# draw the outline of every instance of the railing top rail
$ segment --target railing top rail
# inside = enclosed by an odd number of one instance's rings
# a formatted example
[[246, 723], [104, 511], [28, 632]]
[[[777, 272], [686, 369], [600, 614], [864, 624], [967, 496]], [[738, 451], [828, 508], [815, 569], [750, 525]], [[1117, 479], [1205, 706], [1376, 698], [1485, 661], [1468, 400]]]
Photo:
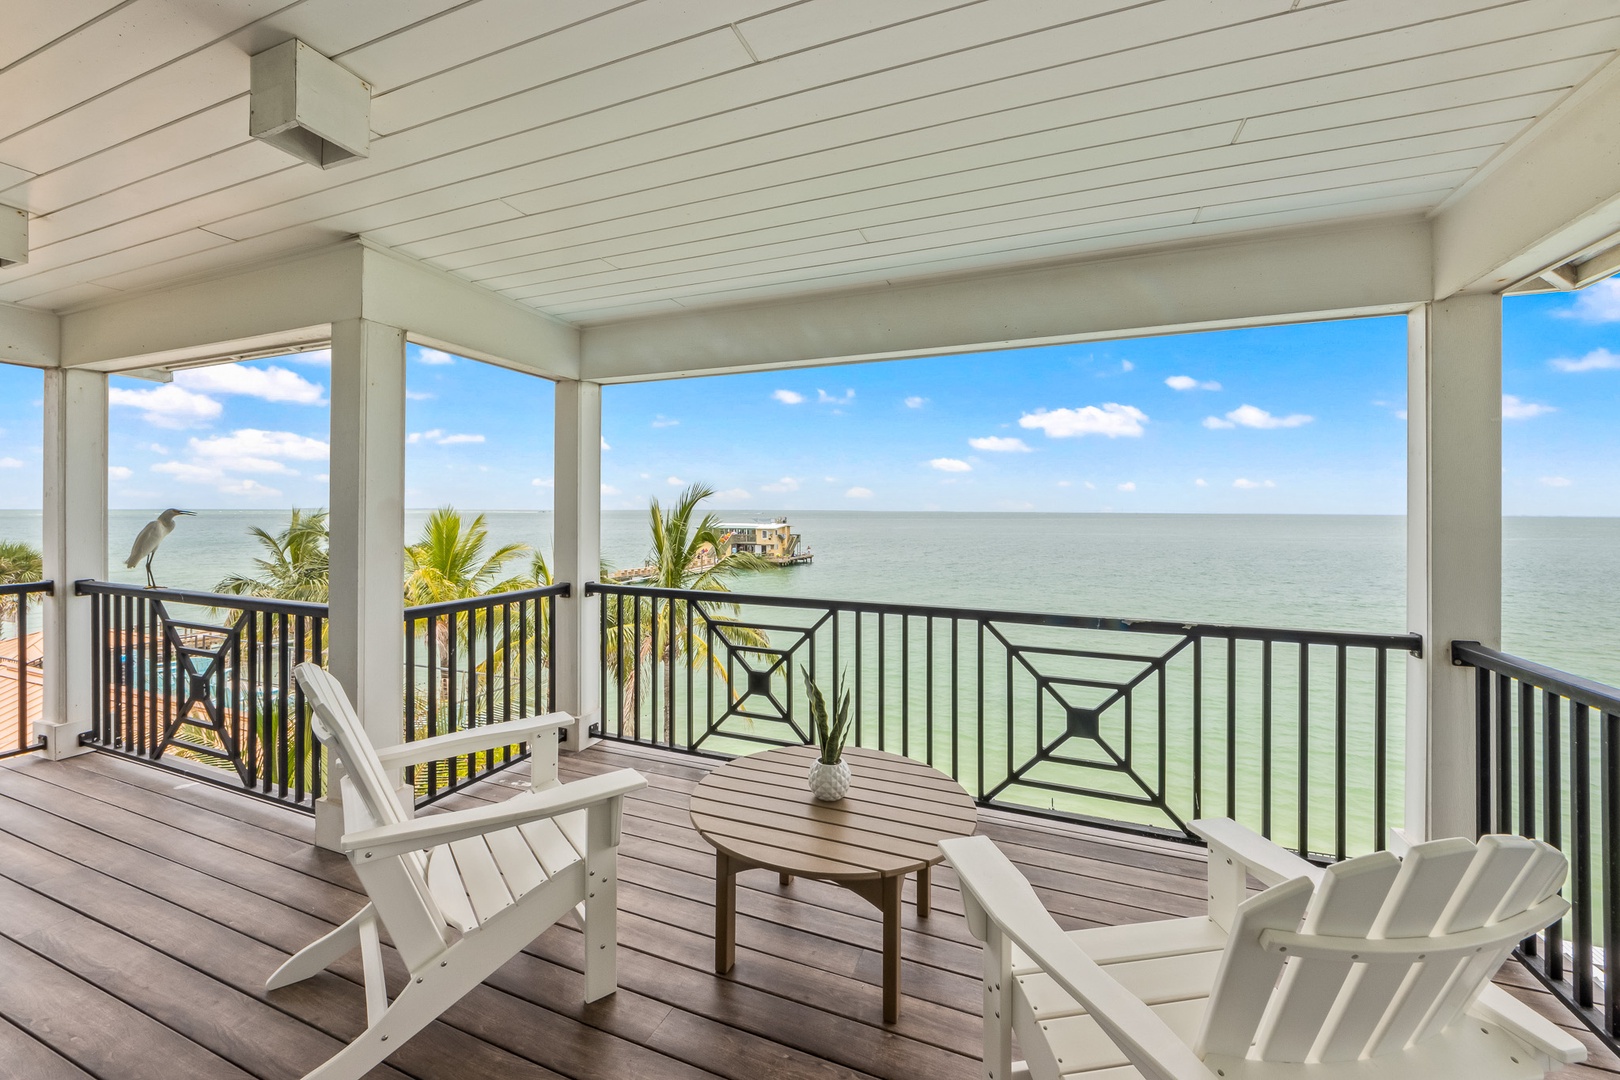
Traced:
[[44, 581], [26, 582], [7, 584], [0, 584], [0, 596], [42, 593], [54, 596], [54, 581]]
[[565, 582], [537, 588], [488, 593], [473, 597], [404, 608], [405, 619], [421, 619], [501, 604], [553, 596], [567, 597], [571, 595], [571, 584]]
[[879, 602], [834, 600], [624, 585], [588, 582], [584, 590], [586, 594], [641, 596], [681, 600], [879, 614], [919, 616], [1064, 628], [1131, 632], [1189, 637], [1223, 638], [1394, 649], [1422, 655], [1422, 637], [1416, 634], [1381, 634], [1083, 616]]
[[161, 588], [151, 589], [140, 586], [90, 580], [75, 581], [75, 590], [78, 595], [111, 595], [155, 598], [173, 603], [324, 618], [328, 617], [328, 606], [324, 604]]
[[1454, 664], [1479, 668], [1510, 676], [1545, 690], [1551, 691], [1602, 712], [1620, 715], [1620, 689], [1492, 649], [1474, 641], [1452, 641], [1451, 648]]

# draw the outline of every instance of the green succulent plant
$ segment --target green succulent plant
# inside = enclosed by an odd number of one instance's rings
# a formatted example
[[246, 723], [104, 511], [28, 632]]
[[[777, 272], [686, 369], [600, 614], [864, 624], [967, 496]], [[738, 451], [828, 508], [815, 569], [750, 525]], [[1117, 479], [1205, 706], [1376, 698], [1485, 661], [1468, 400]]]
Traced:
[[834, 696], [837, 702], [835, 713], [830, 718], [825, 698], [806, 668], [801, 668], [804, 677], [813, 734], [820, 751], [819, 760], [824, 764], [836, 764], [841, 758], [852, 722], [850, 693], [842, 676], [835, 681]]

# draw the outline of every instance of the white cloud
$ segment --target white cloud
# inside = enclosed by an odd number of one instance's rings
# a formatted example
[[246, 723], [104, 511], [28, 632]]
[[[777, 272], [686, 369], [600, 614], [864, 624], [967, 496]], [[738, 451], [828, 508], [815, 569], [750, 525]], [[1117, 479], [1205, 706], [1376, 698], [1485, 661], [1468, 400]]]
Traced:
[[773, 392], [772, 397], [777, 401], [786, 405], [794, 405], [799, 404], [805, 401], [804, 395], [794, 391], [786, 389], [778, 389]]
[[1085, 481], [1084, 486], [1089, 490], [1096, 490], [1096, 487], [1094, 483], [1090, 481]]
[[188, 442], [192, 455], [227, 462], [243, 459], [287, 459], [305, 461], [325, 461], [329, 455], [328, 442], [286, 431], [269, 431], [248, 428], [234, 431], [230, 435], [201, 439], [193, 437]]
[[1408, 411], [1403, 409], [1401, 410], [1396, 410], [1393, 416], [1402, 421], [1408, 420]]
[[1205, 418], [1202, 423], [1204, 427], [1213, 430], [1234, 428], [1236, 426], [1233, 422], [1213, 416]]
[[423, 401], [435, 399], [436, 395], [430, 392], [413, 391], [407, 390], [405, 395], [407, 400], [416, 401]]
[[774, 482], [762, 485], [762, 490], [772, 493], [786, 493], [798, 490], [800, 486], [800, 480], [789, 476], [785, 476]]
[[854, 389], [850, 388], [841, 396], [830, 395], [824, 390], [817, 388], [818, 404], [844, 405], [851, 404], [854, 400], [856, 395]]
[[133, 474], [131, 469], [121, 466], [109, 466], [108, 471], [109, 479], [121, 481], [129, 479]]
[[218, 483], [224, 478], [220, 468], [173, 461], [159, 463], [152, 466], [152, 471], [171, 476], [184, 483]]
[[284, 361], [302, 365], [317, 366], [329, 366], [331, 362], [331, 353], [329, 348], [300, 353], [290, 354], [278, 358]]
[[1124, 492], [1132, 492], [1136, 490], [1136, 486], [1135, 482], [1124, 482], [1117, 485], [1117, 490]]
[[1587, 322], [1611, 322], [1620, 321], [1620, 281], [1613, 277], [1596, 283], [1579, 293], [1574, 304], [1570, 307], [1558, 313], [1561, 317], [1573, 318]]
[[676, 426], [680, 424], [679, 420], [666, 417], [659, 413], [651, 423], [651, 427], [656, 428], [664, 428]]
[[679, 487], [684, 485], [685, 481], [680, 478], [673, 475], [671, 475], [666, 478], [666, 483], [671, 486]]
[[959, 473], [971, 471], [972, 467], [967, 461], [946, 457], [930, 459], [929, 464], [933, 469], [944, 472]]
[[601, 451], [609, 451], [612, 449], [605, 439], [605, 436], [601, 440]]
[[874, 496], [874, 492], [870, 489], [860, 486], [856, 486], [848, 489], [845, 493], [846, 497], [854, 499], [869, 499]]
[[441, 350], [427, 347], [419, 347], [417, 353], [418, 360], [423, 364], [431, 366], [441, 366], [455, 364], [455, 358], [450, 354]]
[[269, 487], [251, 479], [242, 480], [220, 485], [219, 489], [222, 493], [235, 495], [273, 497], [281, 495], [280, 490]]
[[747, 491], [740, 488], [733, 488], [718, 492], [714, 495], [715, 499], [722, 503], [727, 502], [734, 503], [750, 499], [752, 495]]
[[1031, 448], [1020, 439], [1016, 437], [1008, 437], [988, 436], [968, 439], [970, 446], [981, 451], [994, 452], [1031, 452]]
[[19, 458], [9, 457], [0, 457], [0, 468], [21, 468], [24, 464]]
[[905, 398], [903, 402], [907, 408], [916, 409], [920, 409], [927, 403], [929, 399], [925, 397], [913, 395]]
[[315, 482], [325, 484], [330, 482], [330, 476], [326, 473], [315, 474], [311, 479]]
[[256, 368], [240, 364], [228, 364], [185, 370], [175, 373], [173, 385], [188, 391], [246, 396], [270, 402], [317, 405], [326, 404], [322, 387], [283, 367]]
[[1565, 372], [1582, 372], [1596, 370], [1620, 370], [1620, 355], [1616, 355], [1605, 348], [1598, 348], [1577, 359], [1563, 358], [1556, 358], [1549, 361], [1550, 366], [1557, 370]]
[[1190, 376], [1184, 375], [1176, 375], [1164, 379], [1165, 384], [1172, 389], [1179, 391], [1204, 390], [1209, 391], [1217, 391], [1222, 389], [1221, 383], [1214, 381], [1200, 381]]
[[1140, 436], [1149, 418], [1137, 407], [1110, 402], [1100, 406], [1090, 405], [1077, 409], [1038, 410], [1020, 417], [1019, 425], [1026, 429], [1041, 429], [1050, 437], [1059, 438], [1100, 435], [1110, 438]]
[[1133, 371], [1135, 366], [1134, 363], [1128, 360], [1121, 360], [1121, 368], [1122, 372], [1129, 372]]
[[1299, 413], [1282, 416], [1274, 415], [1264, 409], [1244, 403], [1237, 408], [1225, 414], [1226, 420], [1240, 426], [1257, 429], [1273, 429], [1298, 427], [1311, 423], [1315, 417]]
[[1057, 481], [1057, 486], [1061, 488], [1066, 488], [1072, 486], [1072, 481], [1066, 479]]
[[601, 486], [601, 495], [614, 496], [621, 494], [620, 489], [608, 484], [604, 483]]
[[205, 395], [192, 392], [172, 383], [139, 390], [116, 388], [109, 389], [109, 405], [141, 409], [143, 419], [154, 426], [176, 429], [204, 426], [221, 414], [223, 408], [219, 402]]
[[545, 477], [537, 477], [531, 480], [531, 485], [540, 488], [546, 489], [553, 488], [555, 483], [553, 478]]
[[1264, 488], [1275, 488], [1275, 482], [1271, 480], [1259, 481], [1250, 480], [1246, 478], [1239, 478], [1233, 481], [1233, 487], [1238, 489], [1249, 490]]
[[1199, 487], [1207, 487], [1207, 481], [1203, 478], [1197, 478], [1192, 482]]
[[1539, 483], [1546, 486], [1559, 488], [1571, 486], [1572, 482], [1569, 478], [1558, 476], [1546, 476], [1539, 478]]
[[480, 444], [486, 441], [483, 434], [447, 433], [442, 429], [432, 429], [427, 431], [410, 433], [406, 440], [408, 444], [430, 443], [443, 446], [466, 444]]
[[1502, 402], [1502, 416], [1504, 420], [1514, 420], [1534, 418], [1557, 411], [1555, 407], [1545, 404], [1526, 402], [1513, 395], [1503, 395]]

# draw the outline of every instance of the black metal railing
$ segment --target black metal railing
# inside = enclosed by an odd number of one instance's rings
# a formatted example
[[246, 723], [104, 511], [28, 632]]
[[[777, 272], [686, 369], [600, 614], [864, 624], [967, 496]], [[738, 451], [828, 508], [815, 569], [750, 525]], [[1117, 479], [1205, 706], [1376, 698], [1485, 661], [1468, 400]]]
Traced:
[[[474, 598], [406, 609], [405, 739], [411, 740], [554, 710], [555, 680], [550, 659], [554, 652], [556, 599], [570, 595], [567, 583], [534, 589], [490, 594]], [[415, 786], [418, 804], [431, 802], [527, 757], [527, 746], [511, 746], [407, 770], [407, 781]]]
[[834, 675], [845, 674], [855, 707], [853, 743], [917, 758], [950, 773], [981, 802], [1185, 838], [1187, 821], [1206, 815], [1231, 815], [1298, 851], [1340, 857], [1384, 846], [1387, 827], [1400, 823], [1405, 678], [1389, 661], [1423, 647], [1417, 635], [1341, 633], [701, 592], [591, 583], [586, 592], [601, 596], [602, 735], [696, 752], [734, 755], [764, 746], [810, 742], [801, 669], [830, 697]]
[[[83, 738], [88, 744], [176, 767], [308, 810], [326, 787], [326, 762], [292, 671], [299, 662], [327, 662], [327, 605], [82, 581], [76, 591], [92, 602], [92, 729]], [[557, 597], [570, 594], [566, 584], [405, 609], [403, 736], [407, 741], [553, 709], [556, 694], [551, 665]], [[518, 745], [407, 770], [419, 803], [430, 802], [526, 757], [528, 748]]]
[[34, 736], [34, 722], [38, 717], [43, 689], [43, 652], [36, 632], [29, 629], [32, 609], [39, 599], [54, 592], [53, 582], [40, 581], [0, 585], [0, 758], [36, 750], [43, 742]]
[[83, 739], [101, 748], [190, 768], [203, 778], [235, 783], [244, 789], [307, 809], [323, 793], [324, 757], [308, 723], [306, 705], [292, 673], [297, 663], [325, 661], [327, 610], [325, 605], [81, 581], [76, 592], [92, 599], [92, 727]]
[[1605, 962], [1606, 946], [1620, 934], [1620, 690], [1469, 642], [1452, 642], [1453, 663], [1476, 668], [1477, 818], [1479, 831], [1513, 833], [1542, 839], [1566, 852], [1572, 871], [1563, 891], [1572, 908], [1564, 920], [1522, 943], [1518, 953], [1526, 966], [1613, 1048], [1620, 1051], [1620, 1000]]

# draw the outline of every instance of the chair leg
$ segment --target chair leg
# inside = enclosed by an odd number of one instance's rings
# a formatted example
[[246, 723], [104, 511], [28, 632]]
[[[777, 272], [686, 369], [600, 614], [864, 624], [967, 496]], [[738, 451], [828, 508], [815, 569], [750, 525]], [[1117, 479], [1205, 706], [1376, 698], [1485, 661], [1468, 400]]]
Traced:
[[586, 870], [584, 932], [585, 956], [585, 1002], [593, 1002], [616, 992], [617, 837], [616, 827], [618, 807], [604, 808], [592, 806], [587, 819], [587, 848], [584, 860]]
[[361, 925], [367, 921], [375, 925], [376, 915], [374, 906], [368, 902], [355, 915], [333, 930], [307, 946], [284, 963], [267, 981], [266, 990], [273, 990], [299, 982], [323, 971], [333, 962], [361, 945]]
[[987, 926], [983, 954], [983, 1027], [985, 1075], [990, 1080], [1009, 1080], [1018, 1075], [1028, 1076], [1027, 1071], [1016, 1070], [1012, 1058], [1012, 1019], [1011, 950], [1010, 943], [995, 923], [986, 920]]

